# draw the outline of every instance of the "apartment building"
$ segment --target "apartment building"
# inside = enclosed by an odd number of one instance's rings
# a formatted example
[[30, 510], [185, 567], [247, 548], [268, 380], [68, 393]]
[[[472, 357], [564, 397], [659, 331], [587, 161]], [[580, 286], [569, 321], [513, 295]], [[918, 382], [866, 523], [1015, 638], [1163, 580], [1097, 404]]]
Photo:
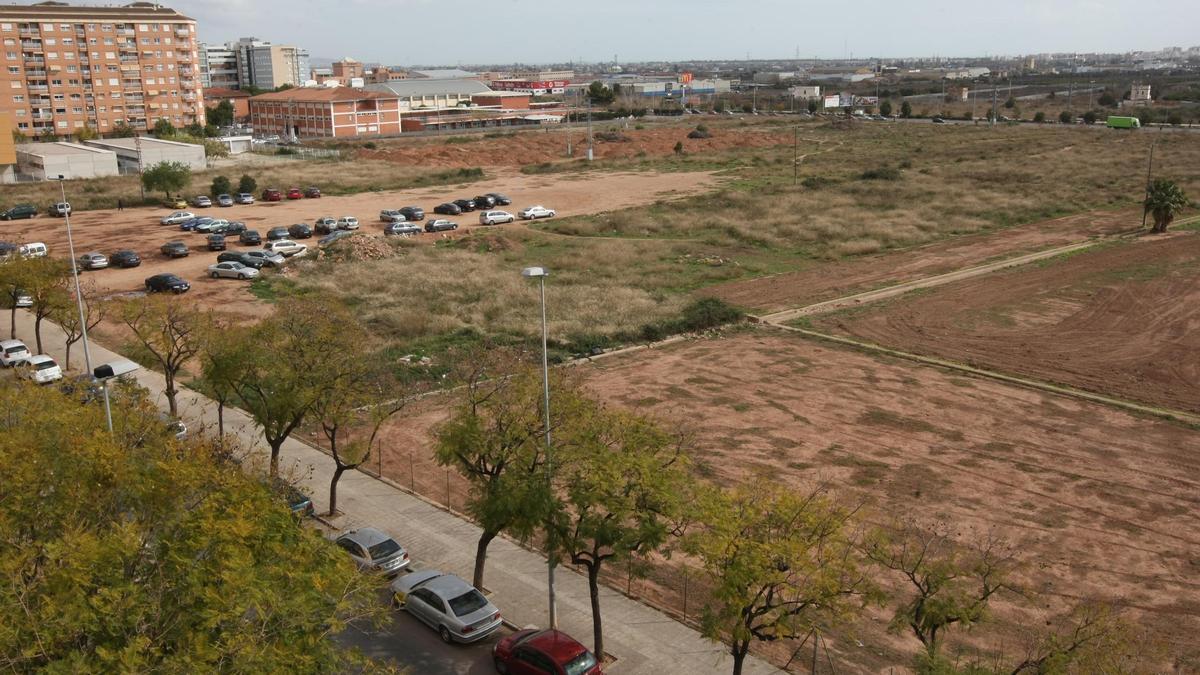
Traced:
[[201, 83], [205, 88], [234, 89], [239, 88], [239, 72], [237, 58], [237, 52], [228, 45], [217, 45], [201, 43], [198, 50]]
[[400, 134], [401, 130], [399, 97], [390, 93], [366, 91], [345, 87], [307, 87], [263, 94], [249, 98], [250, 122], [257, 135], [275, 134], [288, 138], [350, 137]]
[[284, 85], [301, 86], [310, 78], [309, 54], [307, 50], [287, 45], [277, 45], [251, 37], [228, 43], [228, 48], [235, 52], [238, 71], [238, 86], [242, 88], [255, 87], [262, 89], [274, 89]]
[[28, 136], [65, 136], [88, 126], [103, 134], [123, 123], [144, 131], [163, 118], [178, 127], [204, 122], [203, 88], [198, 77], [196, 21], [174, 10], [149, 2], [135, 2], [122, 6], [72, 6], [58, 1], [29, 5], [0, 5], [0, 112], [7, 112], [13, 128]]

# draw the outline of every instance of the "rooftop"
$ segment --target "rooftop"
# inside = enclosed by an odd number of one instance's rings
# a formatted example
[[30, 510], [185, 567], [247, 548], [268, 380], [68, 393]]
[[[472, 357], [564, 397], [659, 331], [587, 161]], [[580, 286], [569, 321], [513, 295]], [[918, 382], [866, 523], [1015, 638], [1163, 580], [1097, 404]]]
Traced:
[[16, 146], [16, 151], [25, 154], [44, 157], [53, 156], [64, 156], [84, 154], [106, 154], [105, 150], [67, 142], [51, 142], [47, 143], [24, 143]]
[[234, 89], [214, 87], [204, 88], [204, 98], [209, 99], [238, 98], [246, 98], [250, 97], [250, 93], [243, 91]]
[[454, 94], [463, 95], [493, 94], [491, 89], [478, 80], [460, 79], [434, 80], [427, 79], [421, 80], [406, 79], [408, 80], [395, 80], [384, 83], [372, 84], [366, 87], [369, 91], [384, 92], [389, 92], [402, 97], [431, 96]]
[[434, 69], [432, 70], [414, 70], [410, 72], [413, 77], [428, 79], [438, 79], [442, 80], [472, 78], [478, 75], [475, 73], [459, 69]]
[[128, 150], [136, 150], [139, 145], [143, 149], [148, 149], [157, 146], [164, 146], [198, 148], [203, 146], [155, 138], [147, 136], [143, 136], [139, 138], [122, 138], [94, 139], [85, 142], [89, 145], [104, 148], [116, 148]]
[[251, 97], [250, 101], [263, 101], [327, 102], [350, 101], [373, 99], [386, 99], [395, 98], [384, 91], [367, 91], [355, 88], [340, 87], [303, 87], [287, 89], [282, 91], [266, 93]]
[[139, 19], [178, 21], [195, 21], [175, 10], [152, 2], [134, 2], [124, 5], [101, 6], [81, 5], [72, 6], [64, 2], [47, 1], [28, 5], [0, 5], [0, 18], [9, 19], [75, 19], [82, 20], [90, 18]]

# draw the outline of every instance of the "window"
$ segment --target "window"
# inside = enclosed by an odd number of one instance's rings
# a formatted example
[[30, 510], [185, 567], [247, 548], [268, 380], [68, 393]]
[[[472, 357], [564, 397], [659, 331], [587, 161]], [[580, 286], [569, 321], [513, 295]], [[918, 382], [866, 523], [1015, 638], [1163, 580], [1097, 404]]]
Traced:
[[65, 98], [63, 94], [59, 93], [55, 93], [53, 96], [53, 100], [57, 102], [60, 102], [65, 100]]
[[58, 121], [57, 123], [57, 127], [62, 128], [67, 128], [68, 124], [67, 121], [63, 120], [64, 121]]
[[149, 26], [146, 24], [139, 24], [137, 29], [141, 32], [146, 32], [149, 30]]
[[108, 123], [106, 119], [101, 119], [100, 122], [100, 127], [104, 127], [108, 126]]
[[2, 41], [5, 46], [14, 46], [17, 44], [16, 43], [15, 39], [11, 38], [6, 38]]
[[54, 25], [52, 24], [45, 24], [42, 26], [42, 30], [52, 32], [54, 29]]
[[16, 52], [7, 52], [6, 57], [7, 55], [7, 59], [12, 60], [16, 60], [17, 56]]
[[18, 75], [20, 72], [20, 68], [17, 66], [9, 66], [8, 69], [9, 74], [14, 75]]
[[0, 30], [7, 31], [12, 31], [13, 29], [13, 24], [9, 23], [2, 23], [4, 24], [0, 24]]
[[84, 112], [83, 111], [82, 107], [73, 107], [72, 109], [72, 113], [75, 114], [81, 114]]
[[74, 40], [72, 38], [66, 37], [68, 38], [63, 38], [62, 43], [65, 46], [69, 46], [74, 44]]
[[46, 54], [46, 58], [49, 59], [57, 59], [58, 57], [58, 53], [56, 52], [47, 52]]
[[62, 86], [63, 83], [61, 79], [54, 79], [52, 80], [51, 81], [51, 85], [56, 86]]
[[108, 81], [109, 86], [114, 86], [114, 87], [119, 85], [119, 80], [116, 78], [110, 78]]
[[66, 114], [66, 108], [55, 108], [54, 110], [55, 114]]
[[112, 59], [116, 58], [115, 53], [113, 52], [105, 52], [105, 58], [108, 59]]
[[16, 103], [21, 103], [25, 101], [25, 96], [23, 95], [15, 95], [12, 100]]
[[114, 27], [110, 24], [102, 24], [101, 26], [101, 30], [104, 31], [112, 31]]
[[68, 32], [72, 30], [72, 25], [70, 24], [59, 24], [59, 30], [63, 32]]
[[29, 129], [30, 125], [26, 122], [19, 122], [18, 124], [18, 128], [24, 130]]
[[44, 45], [47, 46], [55, 46], [57, 43], [56, 39], [52, 38], [48, 38], [44, 40]]
[[106, 45], [110, 45], [108, 46], [114, 45], [114, 40], [113, 38], [105, 37], [103, 43]]
[[22, 117], [26, 115], [27, 111], [23, 108], [20, 108], [15, 111], [15, 115], [18, 117]]
[[22, 84], [20, 81], [13, 80], [15, 81], [10, 81], [10, 85], [12, 89], [17, 89], [21, 88]]

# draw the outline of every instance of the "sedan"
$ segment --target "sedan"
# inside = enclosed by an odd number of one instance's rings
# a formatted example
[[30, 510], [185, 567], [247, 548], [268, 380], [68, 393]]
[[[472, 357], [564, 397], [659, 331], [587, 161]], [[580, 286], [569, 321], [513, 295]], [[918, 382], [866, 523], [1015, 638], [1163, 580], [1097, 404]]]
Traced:
[[338, 229], [345, 230], [357, 230], [360, 226], [358, 219], [352, 216], [346, 216], [338, 219], [336, 223]]
[[291, 238], [300, 239], [307, 238], [311, 238], [313, 234], [312, 228], [308, 225], [304, 223], [298, 223], [292, 225], [287, 228], [288, 233]]
[[238, 235], [239, 243], [245, 245], [260, 245], [262, 241], [260, 233], [255, 230], [245, 230]]
[[233, 278], [242, 280], [249, 279], [253, 279], [259, 277], [259, 270], [235, 261], [228, 261], [217, 263], [208, 267], [209, 276], [215, 279], [222, 278]]
[[395, 222], [385, 226], [383, 231], [385, 235], [400, 235], [404, 236], [420, 234], [423, 231], [421, 226], [415, 223]]
[[125, 249], [117, 251], [110, 256], [109, 260], [111, 265], [115, 267], [126, 268], [132, 268], [140, 266], [141, 262], [141, 257], [134, 251]]
[[174, 274], [166, 273], [150, 277], [145, 280], [145, 287], [149, 293], [170, 291], [176, 294], [180, 294], [185, 292], [190, 289], [190, 284]]
[[218, 234], [209, 234], [206, 243], [208, 251], [225, 251], [227, 246], [224, 234]]
[[516, 675], [527, 673], [553, 673], [557, 675], [602, 675], [603, 671], [596, 657], [583, 645], [565, 633], [552, 629], [525, 629], [503, 638], [492, 648], [494, 664], [498, 672]]
[[472, 201], [474, 201], [478, 209], [490, 209], [497, 205], [496, 200], [490, 195], [481, 195], [474, 197]]
[[398, 210], [408, 222], [417, 222], [425, 219], [425, 213], [422, 207], [415, 206], [405, 206]]
[[188, 257], [189, 251], [188, 247], [183, 241], [174, 241], [163, 244], [160, 250], [162, 254], [172, 258]]
[[346, 532], [337, 538], [335, 543], [349, 554], [354, 561], [361, 569], [382, 572], [388, 575], [396, 575], [410, 564], [409, 556], [406, 550], [392, 538], [383, 532], [375, 528], [366, 527]]
[[314, 223], [314, 229], [317, 234], [329, 234], [338, 230], [337, 220], [331, 217], [318, 217]]
[[247, 252], [226, 251], [218, 255], [217, 259], [218, 263], [227, 262], [236, 262], [253, 269], [258, 270], [262, 268], [266, 261], [262, 258], [254, 256]]
[[448, 202], [437, 205], [434, 209], [434, 213], [445, 215], [460, 215], [463, 211], [461, 207], [456, 204], [451, 202]]
[[303, 195], [302, 191], [298, 187], [293, 187], [288, 189], [286, 195], [287, 199], [291, 200], [302, 199]]
[[489, 193], [486, 195], [494, 199], [496, 205], [511, 205], [512, 201], [510, 198], [503, 194], [499, 193]]
[[179, 223], [179, 229], [182, 231], [193, 231], [195, 228], [212, 222], [214, 219], [210, 217], [197, 217]]
[[281, 240], [269, 241], [264, 246], [264, 250], [282, 255], [286, 257], [300, 256], [305, 254], [307, 250], [307, 246], [287, 239], [279, 239]]
[[424, 225], [425, 232], [435, 232], [452, 230], [456, 230], [458, 226], [456, 223], [445, 219], [430, 219]]
[[237, 196], [235, 201], [239, 204], [246, 205], [253, 204], [255, 203], [255, 199], [253, 195], [249, 193], [239, 193]]
[[109, 261], [107, 257], [101, 253], [97, 252], [90, 252], [84, 254], [79, 257], [78, 264], [79, 268], [85, 270], [97, 270], [109, 267]]
[[474, 201], [467, 199], [459, 199], [452, 202], [459, 207], [463, 212], [468, 212], [476, 210], [476, 205]]
[[304, 196], [307, 198], [319, 198], [322, 196], [320, 188], [314, 186], [310, 186], [304, 190]]
[[519, 216], [523, 219], [528, 220], [532, 220], [538, 218], [547, 218], [555, 216], [557, 214], [554, 210], [539, 205], [528, 207], [519, 212]]
[[245, 255], [254, 257], [263, 261], [263, 265], [275, 267], [281, 266], [285, 261], [284, 255], [265, 250], [252, 250], [245, 252]]
[[397, 222], [403, 222], [408, 219], [397, 209], [385, 209], [380, 211], [379, 220], [386, 223]]
[[289, 228], [285, 226], [278, 226], [270, 229], [267, 234], [267, 241], [273, 241], [287, 239], [289, 236]]
[[228, 194], [222, 194], [217, 196], [217, 202], [218, 206], [223, 207], [231, 207], [235, 204], [232, 196]]
[[237, 235], [243, 232], [247, 229], [245, 223], [240, 221], [230, 221], [224, 231], [224, 234], [229, 235]]
[[21, 366], [20, 376], [31, 381], [41, 384], [48, 384], [62, 379], [63, 375], [61, 369], [55, 361], [48, 355], [35, 355], [26, 360]]
[[197, 217], [194, 213], [187, 211], [176, 211], [159, 220], [161, 225], [178, 225], [196, 218]]
[[455, 642], [468, 643], [483, 639], [500, 628], [502, 622], [499, 610], [475, 588], [459, 577], [434, 570], [421, 570], [396, 579], [391, 585], [394, 604], [436, 630], [443, 641], [447, 643]]
[[192, 205], [198, 208], [206, 208], [212, 206], [212, 202], [209, 197], [204, 195], [200, 195], [193, 198]]
[[223, 234], [227, 229], [229, 225], [229, 221], [222, 219], [215, 219], [206, 223], [202, 223], [193, 228], [193, 232], [204, 234]]

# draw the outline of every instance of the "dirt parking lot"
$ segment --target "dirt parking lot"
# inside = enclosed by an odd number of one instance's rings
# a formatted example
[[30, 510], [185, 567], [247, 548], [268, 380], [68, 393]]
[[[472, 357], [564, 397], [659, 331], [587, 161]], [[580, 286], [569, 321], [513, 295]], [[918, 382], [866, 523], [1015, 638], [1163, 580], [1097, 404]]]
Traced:
[[[383, 225], [378, 219], [379, 210], [412, 205], [424, 207], [428, 217], [442, 217], [431, 212], [441, 202], [497, 191], [514, 199], [511, 207], [499, 207], [514, 213], [525, 206], [540, 204], [556, 210], [559, 217], [602, 212], [710, 190], [718, 180], [710, 173], [663, 173], [649, 174], [617, 173], [532, 176], [502, 171], [483, 181], [457, 186], [446, 186], [394, 192], [376, 192], [220, 208], [188, 209], [199, 214], [241, 221], [264, 236], [271, 227], [302, 222], [312, 224], [317, 217], [355, 215], [363, 223], [362, 232], [381, 233]], [[102, 296], [143, 290], [145, 277], [171, 271], [194, 284], [188, 296], [217, 309], [246, 316], [269, 310], [246, 291], [247, 284], [228, 279], [210, 280], [203, 275], [208, 265], [214, 262], [217, 254], [206, 251], [204, 236], [180, 231], [177, 227], [158, 224], [170, 209], [140, 209], [84, 211], [71, 218], [77, 256], [93, 250], [109, 254], [124, 247], [135, 250], [145, 259], [141, 267], [130, 269], [108, 269], [85, 273], [84, 278], [94, 284]], [[62, 219], [42, 215], [33, 219], [0, 223], [0, 240], [21, 243], [40, 241], [48, 245], [53, 256], [67, 257], [68, 246]], [[456, 234], [418, 235], [415, 240], [433, 242], [445, 236], [458, 236], [478, 227], [478, 212], [448, 218], [461, 224]], [[167, 259], [158, 252], [161, 244], [179, 239], [189, 244], [190, 256], [180, 259]], [[230, 238], [229, 250], [249, 249]], [[316, 247], [316, 238], [301, 241]], [[519, 222], [515, 225], [500, 225], [506, 228], [525, 226]]]

